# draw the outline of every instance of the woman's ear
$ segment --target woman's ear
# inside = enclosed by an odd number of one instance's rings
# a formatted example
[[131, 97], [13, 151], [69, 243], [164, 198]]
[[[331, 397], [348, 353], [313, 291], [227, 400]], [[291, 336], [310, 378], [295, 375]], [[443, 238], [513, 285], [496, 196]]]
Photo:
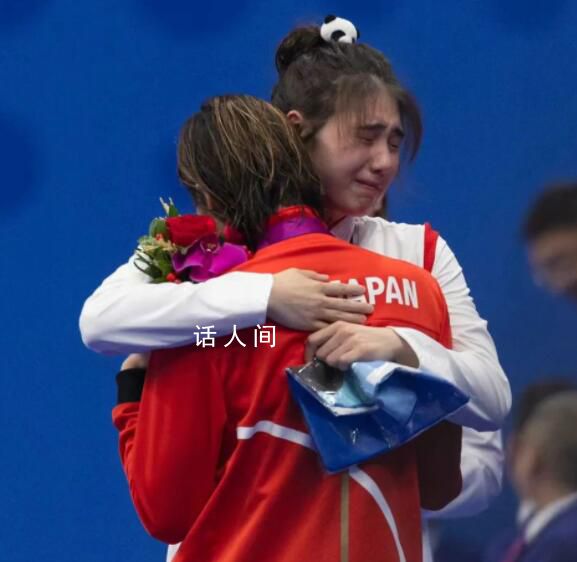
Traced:
[[291, 124], [300, 128], [300, 127], [304, 121], [304, 116], [297, 110], [290, 110], [286, 115], [286, 116], [288, 120]]
[[310, 122], [306, 120], [302, 113], [297, 110], [291, 110], [285, 115], [290, 124], [295, 127], [301, 139], [306, 142], [310, 139], [313, 133], [313, 128]]

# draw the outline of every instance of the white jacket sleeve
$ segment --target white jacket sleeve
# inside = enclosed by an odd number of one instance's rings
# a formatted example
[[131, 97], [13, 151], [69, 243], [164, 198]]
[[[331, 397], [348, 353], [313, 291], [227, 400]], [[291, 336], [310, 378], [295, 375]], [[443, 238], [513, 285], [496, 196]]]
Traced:
[[487, 329], [487, 324], [478, 314], [458, 261], [444, 240], [440, 237], [437, 243], [435, 260], [432, 273], [439, 283], [447, 302], [453, 338], [453, 350], [449, 350], [422, 333], [412, 329], [402, 328], [394, 328], [397, 333], [412, 347], [419, 360], [421, 369], [429, 371], [446, 379], [471, 397], [469, 403], [455, 414], [452, 419], [455, 423], [481, 431], [494, 431], [502, 426], [511, 406], [511, 392], [509, 383], [500, 365], [494, 343]]
[[195, 342], [197, 329], [211, 327], [216, 337], [232, 334], [234, 324], [238, 330], [264, 322], [273, 280], [272, 274], [233, 272], [199, 284], [186, 283], [176, 284], [171, 283], [153, 284], [148, 282], [148, 276], [137, 269], [131, 257], [130, 261], [119, 268], [103, 282], [84, 304], [79, 321], [82, 339], [86, 346], [95, 351], [106, 354], [124, 354], [185, 345]]

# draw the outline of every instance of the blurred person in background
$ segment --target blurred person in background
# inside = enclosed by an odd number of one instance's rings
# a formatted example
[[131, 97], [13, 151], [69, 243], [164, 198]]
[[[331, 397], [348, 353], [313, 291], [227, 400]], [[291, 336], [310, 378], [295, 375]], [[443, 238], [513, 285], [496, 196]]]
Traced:
[[545, 286], [554, 293], [562, 294], [577, 300], [577, 182], [550, 186], [539, 196], [530, 209], [523, 228], [524, 237], [528, 245], [529, 259], [538, 283]]
[[[507, 531], [490, 545], [485, 554], [482, 562], [568, 562], [575, 559], [577, 543], [577, 440], [575, 429], [577, 421], [577, 383], [569, 379], [552, 378], [529, 385], [522, 394], [519, 400], [511, 434], [507, 441], [507, 455], [509, 475], [519, 498], [515, 529]], [[573, 544], [572, 550], [564, 550]]]

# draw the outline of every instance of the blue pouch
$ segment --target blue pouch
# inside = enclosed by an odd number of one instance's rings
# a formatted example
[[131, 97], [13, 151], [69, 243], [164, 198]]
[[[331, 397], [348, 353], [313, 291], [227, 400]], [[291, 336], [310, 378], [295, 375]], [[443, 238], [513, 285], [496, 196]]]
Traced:
[[390, 362], [354, 362], [348, 371], [344, 372], [332, 368], [320, 361], [316, 360], [302, 366], [288, 368], [287, 372], [292, 393], [303, 413], [312, 438], [327, 471], [332, 473], [340, 471], [401, 446], [436, 424], [444, 420], [468, 402], [468, 397], [453, 385], [436, 376]]

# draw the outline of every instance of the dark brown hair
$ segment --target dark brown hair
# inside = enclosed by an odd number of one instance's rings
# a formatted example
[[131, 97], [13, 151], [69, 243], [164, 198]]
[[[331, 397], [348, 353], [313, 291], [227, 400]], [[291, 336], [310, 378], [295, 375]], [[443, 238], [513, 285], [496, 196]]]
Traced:
[[564, 228], [577, 228], [577, 182], [552, 185], [544, 190], [533, 204], [528, 213], [523, 226], [523, 234], [526, 241], [532, 242], [545, 233]]
[[267, 220], [280, 206], [307, 205], [322, 215], [322, 200], [320, 183], [313, 171], [306, 149], [296, 131], [289, 123], [284, 114], [270, 104], [254, 97], [241, 95], [235, 96], [230, 95], [211, 98], [202, 105], [200, 111], [187, 120], [181, 130], [178, 145], [178, 175], [199, 206], [209, 211], [211, 215], [238, 230], [253, 251], [263, 234]]
[[397, 103], [406, 135], [407, 152], [410, 159], [416, 157], [422, 136], [422, 120], [419, 108], [413, 97], [398, 81], [388, 60], [381, 52], [365, 44], [325, 41], [320, 34], [320, 28], [315, 26], [298, 27], [284, 38], [277, 50], [275, 60], [279, 78], [272, 91], [272, 103], [285, 114], [292, 110], [299, 110], [311, 126], [310, 131], [303, 131], [303, 140], [311, 139], [332, 114], [358, 116], [362, 119], [367, 102], [380, 93], [384, 87]]

